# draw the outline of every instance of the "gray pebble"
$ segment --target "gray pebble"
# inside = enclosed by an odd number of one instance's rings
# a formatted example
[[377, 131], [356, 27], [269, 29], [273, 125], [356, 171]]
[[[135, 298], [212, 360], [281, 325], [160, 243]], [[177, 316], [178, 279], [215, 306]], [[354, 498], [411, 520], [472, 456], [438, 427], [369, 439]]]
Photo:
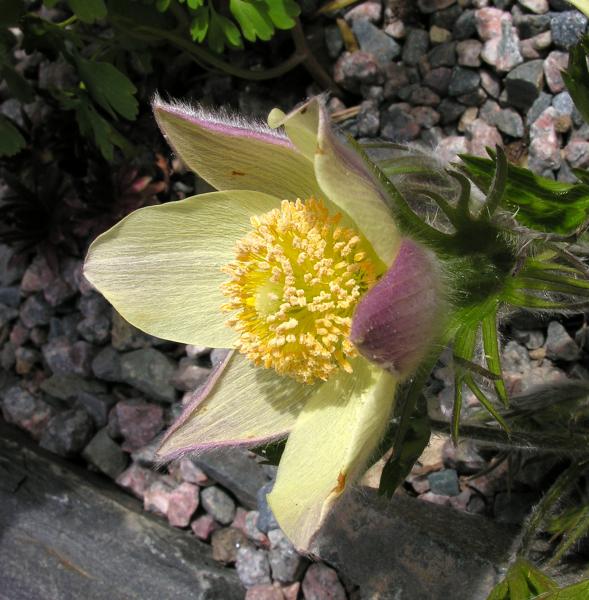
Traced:
[[450, 496], [457, 496], [460, 492], [459, 483], [457, 474], [454, 469], [445, 469], [440, 471], [428, 474], [428, 480], [431, 492], [441, 495]]
[[273, 482], [269, 482], [269, 483], [261, 487], [258, 492], [257, 497], [258, 504], [257, 507], [259, 513], [256, 525], [259, 531], [266, 534], [273, 529], [277, 529], [279, 526], [267, 502], [267, 494], [269, 494], [273, 487]]
[[206, 511], [210, 514], [220, 523], [226, 525], [230, 524], [233, 520], [236, 508], [235, 503], [231, 497], [226, 492], [215, 486], [210, 486], [201, 491], [201, 504]]
[[237, 552], [236, 563], [236, 570], [240, 580], [246, 588], [271, 582], [270, 575], [270, 565], [267, 552], [263, 549], [258, 550], [248, 545], [239, 548]]
[[108, 434], [107, 428], [103, 428], [94, 436], [84, 449], [82, 453], [82, 457], [104, 474], [114, 479], [124, 471], [128, 462], [128, 456], [123, 451], [118, 444], [113, 441]]
[[359, 19], [354, 21], [352, 29], [362, 50], [373, 54], [382, 67], [401, 54], [401, 46], [392, 38], [367, 20], [361, 20]]
[[576, 10], [563, 11], [565, 12], [555, 13], [552, 15], [551, 24], [552, 39], [555, 46], [559, 48], [569, 49], [578, 42], [581, 37], [585, 32], [587, 25], [587, 19], [583, 14]]
[[39, 444], [41, 447], [61, 456], [68, 457], [74, 456], [82, 450], [91, 438], [94, 427], [93, 422], [87, 411], [81, 408], [75, 408], [56, 415], [48, 422], [47, 426], [44, 430]]
[[420, 29], [412, 28], [408, 30], [405, 42], [403, 48], [402, 58], [405, 65], [417, 65], [419, 61], [426, 52], [429, 46], [429, 36], [427, 31]]
[[551, 321], [548, 326], [546, 342], [546, 356], [550, 359], [571, 362], [578, 360], [580, 356], [580, 350], [576, 343], [566, 330], [563, 325], [555, 321]]
[[269, 560], [272, 571], [272, 578], [283, 583], [289, 583], [298, 580], [304, 569], [307, 563], [306, 559], [300, 555], [298, 553], [292, 544], [280, 529], [276, 529], [269, 532], [268, 536], [271, 547], [269, 553]]

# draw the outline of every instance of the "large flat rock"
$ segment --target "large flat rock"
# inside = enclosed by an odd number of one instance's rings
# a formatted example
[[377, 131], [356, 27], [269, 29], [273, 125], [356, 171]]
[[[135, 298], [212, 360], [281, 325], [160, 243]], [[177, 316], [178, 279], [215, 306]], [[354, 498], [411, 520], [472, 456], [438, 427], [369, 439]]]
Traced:
[[17, 432], [0, 422], [0, 600], [131, 600], [242, 599], [245, 592], [233, 570], [222, 568], [212, 560], [209, 547], [182, 531], [173, 529], [163, 521], [142, 512], [139, 503], [104, 480], [38, 449]]
[[374, 489], [363, 488], [353, 492], [342, 499], [315, 543], [312, 552], [334, 566], [355, 584], [359, 586], [359, 598], [374, 600], [485, 600], [494, 584], [500, 579], [499, 570], [505, 563], [518, 533], [517, 529], [500, 525], [482, 517], [459, 512], [453, 509], [395, 495], [391, 500], [378, 496]]

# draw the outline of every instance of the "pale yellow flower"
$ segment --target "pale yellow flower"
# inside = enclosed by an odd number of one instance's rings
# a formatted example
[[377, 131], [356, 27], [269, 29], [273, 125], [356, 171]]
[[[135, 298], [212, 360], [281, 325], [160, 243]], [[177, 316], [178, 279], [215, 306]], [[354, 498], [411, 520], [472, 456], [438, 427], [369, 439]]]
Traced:
[[[129, 322], [152, 335], [182, 343], [234, 349], [168, 432], [158, 452], [165, 461], [189, 453], [227, 445], [257, 445], [289, 436], [269, 503], [281, 527], [298, 548], [305, 550], [336, 500], [366, 468], [390, 420], [397, 383], [413, 371], [427, 347], [426, 331], [434, 326], [436, 276], [426, 250], [402, 239], [386, 205], [385, 194], [359, 157], [334, 134], [322, 102], [316, 98], [286, 116], [275, 109], [268, 120], [274, 129], [156, 100], [153, 107], [161, 129], [186, 164], [219, 191], [136, 211], [91, 244], [84, 274]], [[352, 316], [363, 299], [369, 312], [375, 308], [366, 292], [399, 290], [399, 280], [409, 301], [400, 310], [390, 301], [383, 312], [376, 301], [377, 316], [384, 314], [383, 328], [371, 315], [354, 330]], [[371, 346], [372, 335], [391, 335], [391, 322], [400, 340], [391, 350]], [[400, 255], [419, 275], [410, 282], [409, 267], [399, 266], [400, 278], [391, 277]]]

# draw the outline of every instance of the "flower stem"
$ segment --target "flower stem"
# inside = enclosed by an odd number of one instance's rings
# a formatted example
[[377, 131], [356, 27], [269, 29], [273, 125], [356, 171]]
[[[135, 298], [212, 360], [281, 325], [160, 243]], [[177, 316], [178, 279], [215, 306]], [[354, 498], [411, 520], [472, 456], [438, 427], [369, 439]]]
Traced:
[[314, 55], [309, 47], [301, 25], [297, 17], [296, 23], [291, 33], [296, 49], [295, 53], [304, 57], [303, 65], [316, 82], [323, 88], [328, 89], [337, 96], [342, 96], [343, 92], [323, 68]]
[[230, 75], [244, 79], [256, 81], [261, 81], [279, 77], [287, 73], [305, 61], [307, 57], [297, 51], [281, 64], [275, 67], [259, 71], [236, 67], [218, 57], [212, 53], [189, 40], [175, 33], [147, 26], [133, 27], [131, 20], [116, 16], [116, 23], [129, 34], [142, 39], [165, 39], [178, 48], [188, 53], [199, 64], [205, 63]]

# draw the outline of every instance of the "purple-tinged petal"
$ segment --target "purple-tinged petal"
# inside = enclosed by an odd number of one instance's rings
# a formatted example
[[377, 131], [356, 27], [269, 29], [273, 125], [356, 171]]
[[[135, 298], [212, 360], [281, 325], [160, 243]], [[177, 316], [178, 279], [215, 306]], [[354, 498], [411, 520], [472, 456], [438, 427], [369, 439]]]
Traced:
[[294, 379], [278, 376], [274, 370], [256, 367], [242, 355], [233, 351], [217, 368], [203, 388], [197, 392], [165, 436], [158, 450], [158, 457], [163, 461], [173, 460], [189, 453], [201, 452], [223, 446], [255, 446], [287, 436], [308, 399], [319, 389], [321, 384], [313, 385], [298, 383]]
[[368, 169], [361, 157], [337, 137], [333, 131], [331, 122], [321, 97], [316, 97], [286, 115], [276, 109], [269, 115], [269, 124], [274, 127], [283, 126], [290, 139], [300, 152], [314, 162], [315, 175], [322, 192], [321, 196], [330, 202], [346, 216], [371, 244], [379, 258], [386, 264], [391, 263], [398, 249], [400, 238], [397, 228], [387, 204], [386, 192]]
[[320, 187], [330, 200], [346, 212], [373, 247], [376, 253], [385, 264], [390, 264], [399, 250], [400, 236], [391, 212], [387, 205], [387, 197], [386, 192], [370, 171], [360, 156], [337, 137], [332, 129], [330, 120], [325, 107], [321, 105], [319, 115], [318, 143], [315, 158], [315, 174]]
[[433, 253], [411, 240], [404, 238], [394, 263], [376, 285], [363, 296], [356, 308], [353, 318], [350, 339], [366, 359], [404, 378], [411, 374], [425, 356], [443, 324], [444, 295], [440, 267]]
[[317, 196], [319, 191], [311, 162], [301, 154], [284, 134], [272, 130], [265, 125], [231, 117], [221, 112], [213, 113], [197, 107], [192, 107], [178, 102], [166, 103], [157, 97], [153, 103], [154, 114], [161, 129], [171, 145], [187, 166], [218, 190], [236, 189], [261, 191], [288, 200]]

